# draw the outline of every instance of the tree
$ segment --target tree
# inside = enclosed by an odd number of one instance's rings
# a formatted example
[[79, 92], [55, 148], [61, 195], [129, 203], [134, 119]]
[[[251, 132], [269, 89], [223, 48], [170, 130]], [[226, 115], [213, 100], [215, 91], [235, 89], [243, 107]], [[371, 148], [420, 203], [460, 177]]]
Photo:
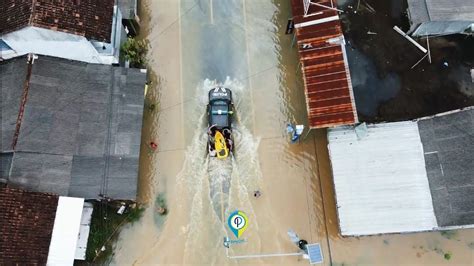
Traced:
[[148, 41], [146, 40], [137, 40], [133, 38], [128, 38], [126, 42], [122, 44], [121, 49], [121, 53], [123, 54], [124, 58], [130, 62], [130, 66], [133, 67], [143, 67], [146, 63], [146, 56], [148, 51], [149, 45]]

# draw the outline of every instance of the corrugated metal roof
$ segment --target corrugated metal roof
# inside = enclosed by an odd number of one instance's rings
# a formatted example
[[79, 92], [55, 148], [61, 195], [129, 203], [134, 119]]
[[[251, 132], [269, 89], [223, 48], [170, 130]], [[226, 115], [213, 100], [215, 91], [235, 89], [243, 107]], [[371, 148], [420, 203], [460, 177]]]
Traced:
[[[344, 39], [337, 11], [320, 7], [315, 5], [310, 5], [306, 17], [304, 11], [303, 0], [292, 0], [293, 17], [296, 30], [296, 35], [302, 68], [308, 113], [309, 124], [310, 128], [321, 128], [358, 123], [358, 120], [345, 50]], [[332, 7], [331, 0], [312, 0], [312, 2]]]
[[474, 27], [474, 21], [434, 21], [430, 22], [426, 22], [417, 27], [415, 31], [411, 35], [416, 37], [434, 35], [460, 34], [471, 34], [471, 27]]
[[366, 235], [386, 233], [423, 231], [432, 230], [438, 226], [435, 215], [428, 181], [422, 144], [416, 122], [399, 122], [371, 125], [367, 127], [367, 135], [359, 140], [353, 127], [341, 127], [329, 130], [328, 134], [330, 154], [332, 165], [341, 235]]
[[[29, 90], [17, 146], [11, 164], [11, 170], [7, 176], [8, 182], [35, 191], [46, 191], [64, 195], [92, 199], [99, 198], [102, 193], [114, 199], [136, 199], [144, 96], [143, 89], [147, 76], [138, 69], [130, 69], [94, 64], [88, 64], [56, 58], [40, 56], [33, 66]], [[2, 109], [1, 152], [10, 151], [15, 128], [8, 124], [17, 119], [22, 89], [25, 78], [26, 59], [22, 57], [0, 63], [0, 81], [2, 85], [2, 97], [0, 102]]]
[[411, 22], [415, 25], [426, 22], [431, 21], [474, 21], [474, 1], [470, 0], [408, 0], [408, 8], [410, 15]]
[[431, 21], [440, 21], [445, 20], [449, 21], [462, 20], [467, 20], [474, 21], [474, 1], [470, 0], [425, 0], [428, 9], [428, 13]]

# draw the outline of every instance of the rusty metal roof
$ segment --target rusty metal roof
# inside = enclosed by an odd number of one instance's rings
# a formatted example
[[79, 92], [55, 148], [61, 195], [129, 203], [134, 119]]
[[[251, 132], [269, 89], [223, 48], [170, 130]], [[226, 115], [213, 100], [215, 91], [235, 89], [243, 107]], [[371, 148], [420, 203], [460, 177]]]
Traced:
[[[310, 128], [323, 128], [357, 123], [358, 120], [345, 50], [344, 39], [337, 11], [329, 8], [338, 7], [329, 0], [292, 0], [292, 9], [298, 47], [302, 69], [308, 113], [309, 124]], [[310, 2], [331, 7], [325, 8], [310, 3], [305, 13], [304, 2]]]

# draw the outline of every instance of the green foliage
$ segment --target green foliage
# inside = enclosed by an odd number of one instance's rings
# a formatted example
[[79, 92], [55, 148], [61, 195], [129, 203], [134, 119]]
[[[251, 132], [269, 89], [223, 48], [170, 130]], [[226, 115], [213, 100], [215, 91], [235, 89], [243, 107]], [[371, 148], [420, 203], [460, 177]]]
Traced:
[[126, 42], [122, 44], [121, 49], [121, 53], [124, 57], [124, 58], [130, 62], [130, 66], [133, 67], [144, 67], [146, 63], [146, 57], [148, 50], [149, 46], [149, 42], [146, 40], [139, 40], [132, 38], [128, 38]]
[[[112, 254], [113, 248], [111, 239], [117, 236], [117, 233], [121, 227], [127, 223], [132, 223], [138, 220], [142, 215], [144, 211], [144, 208], [128, 208], [124, 214], [117, 214], [118, 206], [115, 206], [107, 204], [95, 203], [92, 215], [91, 224], [86, 254], [86, 261], [98, 263], [107, 261]], [[102, 246], [105, 246], [105, 251], [101, 251]]]
[[132, 223], [132, 224], [137, 221], [142, 217], [143, 213], [145, 210], [145, 208], [133, 208], [135, 209], [131, 209], [131, 211], [126, 215], [127, 222]]
[[458, 232], [454, 230], [448, 230], [444, 231], [440, 231], [441, 236], [442, 236], [448, 239], [453, 239], [457, 237], [457, 234]]
[[451, 252], [448, 252], [444, 254], [444, 258], [447, 260], [449, 260], [453, 257], [452, 256]]
[[160, 192], [157, 196], [156, 201], [156, 205], [160, 207], [165, 208], [167, 207], [165, 195], [161, 193]]

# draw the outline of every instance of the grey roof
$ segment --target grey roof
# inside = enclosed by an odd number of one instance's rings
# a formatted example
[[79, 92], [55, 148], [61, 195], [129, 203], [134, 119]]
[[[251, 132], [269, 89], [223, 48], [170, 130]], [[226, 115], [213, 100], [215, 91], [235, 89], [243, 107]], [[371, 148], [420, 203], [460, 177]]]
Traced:
[[[13, 158], [11, 174], [9, 178], [10, 183], [17, 184], [32, 190], [86, 198], [97, 198], [100, 193], [112, 198], [123, 199], [135, 199], [136, 197], [144, 95], [143, 90], [146, 78], [146, 74], [137, 69], [129, 69], [104, 65], [88, 64], [47, 57], [40, 57], [33, 66], [28, 97], [17, 146]], [[6, 86], [2, 86], [2, 94], [17, 96], [23, 82], [25, 75], [11, 73], [15, 71], [4, 76], [7, 81]], [[3, 132], [9, 133], [12, 129], [9, 123], [4, 122], [2, 117], [2, 151], [7, 150], [3, 142], [8, 143], [8, 134], [4, 137]], [[14, 60], [4, 63], [6, 70], [23, 71], [26, 65], [23, 57], [24, 68]], [[15, 107], [7, 119], [12, 122], [13, 116], [17, 116], [19, 106], [17, 102]], [[2, 98], [2, 106], [7, 105]]]
[[424, 149], [426, 168], [432, 196], [435, 213], [439, 227], [470, 225], [474, 224], [474, 109], [470, 109], [418, 121], [419, 130]]
[[13, 157], [13, 153], [11, 152], [7, 152], [5, 153], [0, 153], [0, 183], [4, 182], [5, 183], [7, 182], [6, 178], [9, 174], [10, 172], [12, 159]]
[[426, 22], [417, 27], [415, 31], [410, 35], [415, 36], [425, 36], [438, 35], [461, 34], [472, 34], [471, 27], [474, 27], [474, 21], [433, 21], [431, 22]]
[[408, 0], [408, 9], [411, 21], [413, 25], [418, 25], [425, 22], [432, 21], [474, 21], [474, 1], [470, 0]]
[[1, 146], [1, 151], [11, 150], [12, 142], [14, 133], [23, 89], [23, 82], [26, 76], [27, 66], [25, 57], [11, 59], [7, 64], [0, 64], [0, 75], [1, 99], [0, 108], [1, 132], [0, 136]]

